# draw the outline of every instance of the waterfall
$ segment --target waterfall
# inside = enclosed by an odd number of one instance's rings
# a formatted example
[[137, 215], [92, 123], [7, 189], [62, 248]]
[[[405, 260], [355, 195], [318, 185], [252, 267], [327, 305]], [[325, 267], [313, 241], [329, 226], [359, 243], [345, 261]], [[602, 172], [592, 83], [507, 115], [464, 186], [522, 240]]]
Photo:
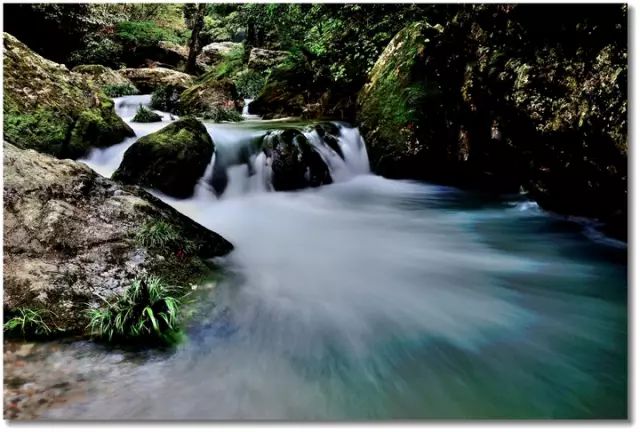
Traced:
[[[312, 124], [302, 124], [288, 120], [272, 121], [254, 120], [259, 117], [248, 114], [248, 103], [252, 100], [246, 99], [242, 115], [251, 121], [235, 123], [205, 123], [206, 128], [216, 146], [215, 151], [202, 177], [196, 184], [193, 198], [198, 200], [230, 197], [252, 193], [273, 192], [272, 177], [272, 158], [263, 150], [264, 140], [270, 134], [277, 134], [292, 128], [300, 131], [314, 150], [326, 164], [333, 182], [342, 182], [370, 172], [366, 146], [357, 128], [342, 122], [334, 122], [329, 124], [333, 132], [331, 144], [319, 134]], [[116, 113], [133, 128], [136, 136], [108, 148], [94, 148], [81, 160], [103, 176], [110, 177], [120, 164], [127, 149], [143, 136], [157, 131], [179, 118], [167, 112], [154, 111], [163, 117], [161, 122], [149, 123], [137, 123], [132, 121], [139, 106], [150, 107], [151, 95], [122, 96], [114, 99]]]

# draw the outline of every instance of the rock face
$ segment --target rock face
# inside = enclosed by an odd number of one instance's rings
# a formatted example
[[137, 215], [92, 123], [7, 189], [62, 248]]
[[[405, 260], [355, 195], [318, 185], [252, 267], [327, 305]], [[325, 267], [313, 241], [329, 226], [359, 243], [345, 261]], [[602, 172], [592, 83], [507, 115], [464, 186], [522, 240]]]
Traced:
[[318, 186], [332, 183], [328, 167], [303, 134], [295, 129], [288, 129], [283, 131], [273, 131], [264, 137], [263, 150], [267, 157], [271, 159], [272, 177], [272, 183], [275, 190], [286, 191]]
[[[475, 5], [464, 9], [441, 27], [421, 23], [411, 24], [394, 37], [372, 69], [368, 83], [360, 93], [358, 121], [367, 144], [373, 171], [387, 176], [434, 180], [501, 191], [515, 191], [522, 187], [544, 208], [563, 213], [596, 218], [606, 223], [608, 232], [620, 238], [626, 238], [627, 190], [626, 84], [627, 80], [626, 5], [603, 5], [579, 11], [570, 8], [533, 5]], [[537, 27], [544, 20], [546, 30], [541, 33]]]
[[158, 61], [177, 67], [181, 66], [186, 63], [188, 55], [188, 48], [184, 46], [168, 41], [160, 41], [158, 44], [158, 49], [159, 53], [156, 57]]
[[98, 87], [84, 75], [71, 72], [64, 66], [42, 58], [12, 36], [4, 33], [4, 138], [19, 147], [31, 148], [62, 158], [76, 158], [82, 156], [90, 147], [111, 145], [120, 142], [126, 137], [134, 135], [133, 131], [115, 114], [112, 101], [105, 96]]
[[252, 48], [250, 52], [248, 63], [248, 68], [255, 71], [262, 72], [277, 66], [288, 57], [289, 53], [287, 51], [271, 50], [256, 48]]
[[101, 88], [105, 86], [122, 86], [129, 85], [133, 86], [132, 82], [117, 72], [105, 66], [96, 64], [91, 64], [89, 65], [80, 65], [73, 68], [72, 72], [80, 73], [86, 76]]
[[182, 113], [200, 115], [215, 111], [220, 108], [237, 110], [240, 109], [240, 101], [234, 83], [229, 79], [224, 78], [217, 80], [216, 79], [204, 80], [188, 88], [180, 95], [179, 110]]
[[122, 76], [128, 79], [143, 93], [150, 93], [157, 88], [163, 86], [173, 86], [184, 90], [193, 84], [194, 78], [193, 76], [173, 70], [159, 67], [153, 68], [129, 68], [118, 71]]
[[[218, 235], [202, 227], [137, 187], [120, 185], [95, 173], [84, 164], [66, 160], [58, 160], [31, 150], [23, 150], [5, 142], [4, 149], [4, 315], [22, 307], [45, 311], [47, 325], [75, 334], [83, 334], [87, 323], [86, 308], [102, 305], [121, 293], [136, 276], [145, 273], [157, 275], [172, 283], [183, 285], [199, 280], [208, 270], [201, 258], [224, 255], [232, 249], [231, 244]], [[164, 257], [138, 243], [135, 236], [148, 221], [159, 221], [172, 225], [183, 237], [185, 242], [195, 242], [197, 252], [190, 256], [176, 257], [176, 251], [166, 251]]]
[[214, 67], [218, 64], [230, 53], [234, 50], [241, 49], [242, 47], [242, 43], [230, 42], [214, 42], [203, 47], [197, 58], [197, 63], [204, 67]]
[[194, 187], [198, 180], [203, 174], [214, 152], [214, 144], [204, 125], [195, 119], [187, 117], [179, 120], [154, 133], [145, 136], [128, 148], [121, 164], [112, 176], [113, 179], [127, 183], [153, 188], [175, 197], [188, 197], [193, 194]]

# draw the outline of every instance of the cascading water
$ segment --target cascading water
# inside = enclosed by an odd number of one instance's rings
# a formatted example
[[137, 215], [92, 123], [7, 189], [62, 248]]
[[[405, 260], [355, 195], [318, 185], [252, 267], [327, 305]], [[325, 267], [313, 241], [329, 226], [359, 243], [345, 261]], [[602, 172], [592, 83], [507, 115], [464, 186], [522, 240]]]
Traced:
[[[62, 347], [56, 356], [82, 365], [84, 400], [47, 412], [49, 418], [100, 419], [260, 419], [539, 418], [622, 417], [626, 415], [627, 315], [626, 249], [586, 239], [576, 224], [554, 218], [519, 198], [492, 200], [459, 190], [414, 182], [387, 180], [370, 174], [364, 142], [356, 129], [338, 123], [337, 142], [323, 140], [316, 129], [303, 133], [328, 166], [335, 184], [293, 192], [271, 192], [269, 157], [259, 149], [263, 134], [284, 125], [263, 121], [207, 125], [217, 149], [192, 198], [179, 200], [160, 195], [168, 204], [229, 239], [236, 248], [222, 263], [229, 275], [201, 299], [204, 316], [194, 321], [188, 330], [189, 340], [172, 353], [158, 353], [134, 358], [85, 342]], [[107, 174], [116, 167], [130, 139], [116, 149], [96, 150], [84, 161]], [[117, 100], [118, 113], [129, 121], [137, 100], [130, 97]], [[163, 125], [132, 125], [140, 137], [146, 131]], [[55, 367], [45, 364], [46, 373], [56, 373]]]

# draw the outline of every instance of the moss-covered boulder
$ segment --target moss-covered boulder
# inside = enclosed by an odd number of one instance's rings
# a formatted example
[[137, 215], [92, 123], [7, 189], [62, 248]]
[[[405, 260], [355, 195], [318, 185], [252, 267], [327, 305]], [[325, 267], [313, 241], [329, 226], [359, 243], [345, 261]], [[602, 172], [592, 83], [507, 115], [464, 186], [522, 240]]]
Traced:
[[358, 122], [366, 142], [373, 171], [386, 176], [432, 180], [501, 192], [524, 189], [544, 208], [562, 213], [597, 218], [606, 223], [608, 232], [622, 238], [626, 236], [627, 192], [627, 80], [626, 5], [601, 5], [579, 11], [573, 8], [532, 5], [474, 5], [461, 9], [441, 26], [416, 23], [408, 25], [393, 38], [372, 69], [368, 82], [360, 92]]
[[[5, 321], [24, 309], [39, 311], [48, 328], [54, 331], [87, 336], [88, 309], [101, 306], [118, 299], [136, 277], [147, 275], [159, 276], [168, 284], [182, 287], [185, 291], [211, 275], [212, 269], [204, 259], [227, 254], [233, 247], [219, 235], [204, 228], [136, 186], [125, 186], [100, 176], [84, 164], [68, 160], [59, 160], [32, 150], [23, 150], [5, 142], [4, 149], [4, 225], [3, 300]], [[163, 234], [162, 241], [149, 242], [148, 232], [161, 228]]]
[[295, 129], [287, 129], [283, 131], [272, 131], [264, 137], [262, 148], [271, 164], [272, 174], [272, 184], [275, 190], [282, 191], [287, 191], [319, 186], [332, 183], [332, 179], [326, 163], [309, 142], [303, 133]]
[[236, 116], [230, 116], [229, 120], [233, 120], [237, 121], [242, 119], [239, 112], [240, 102], [235, 85], [230, 79], [224, 78], [220, 79], [210, 78], [205, 76], [201, 81], [185, 90], [180, 96], [179, 107], [179, 113], [195, 115], [218, 120], [216, 113], [227, 111], [236, 112]]
[[188, 74], [174, 70], [161, 67], [147, 67], [143, 68], [128, 68], [119, 70], [118, 73], [132, 82], [142, 93], [151, 93], [156, 89], [165, 86], [172, 86], [183, 90], [193, 85], [194, 77]]
[[135, 115], [132, 120], [134, 122], [143, 123], [147, 123], [158, 122], [162, 120], [162, 117], [158, 114], [141, 105], [140, 105]]
[[133, 131], [114, 112], [113, 104], [92, 81], [82, 74], [71, 72], [64, 66], [47, 60], [36, 54], [11, 35], [4, 33], [4, 138], [19, 147], [30, 148], [62, 158], [76, 158], [82, 156], [93, 146], [107, 146], [120, 142], [126, 137], [135, 135]]
[[307, 99], [306, 95], [309, 84], [313, 82], [313, 73], [307, 63], [299, 63], [301, 64], [283, 65], [273, 70], [270, 75], [265, 85], [258, 96], [249, 104], [248, 110], [250, 114], [257, 114], [266, 119], [279, 118], [293, 116], [301, 116], [307, 103]]
[[128, 148], [121, 164], [112, 176], [114, 180], [156, 189], [174, 197], [187, 197], [193, 194], [195, 184], [204, 172], [212, 157], [214, 150], [214, 144], [204, 125], [194, 118], [187, 117], [179, 120], [154, 133], [145, 136]]
[[203, 47], [197, 58], [197, 64], [204, 68], [213, 68], [223, 61], [225, 57], [235, 50], [242, 49], [242, 43], [226, 41], [222, 42], [214, 42]]
[[[425, 60], [428, 55], [427, 45], [430, 38], [442, 31], [440, 26], [434, 26], [424, 23], [414, 23], [406, 27], [395, 36], [384, 50], [371, 70], [368, 83], [362, 89], [358, 97], [358, 121], [366, 140], [372, 168], [377, 172], [392, 176], [413, 175], [409, 165], [414, 164], [429, 143], [420, 142], [419, 131], [422, 122], [430, 121], [422, 117], [421, 107], [425, 93], [422, 81]], [[431, 94], [432, 103], [438, 104], [437, 95]]]

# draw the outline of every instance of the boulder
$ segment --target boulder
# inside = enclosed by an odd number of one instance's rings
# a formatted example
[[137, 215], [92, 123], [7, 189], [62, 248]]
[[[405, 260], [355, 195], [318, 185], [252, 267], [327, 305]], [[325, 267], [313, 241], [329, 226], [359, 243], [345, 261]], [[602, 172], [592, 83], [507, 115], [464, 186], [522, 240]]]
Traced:
[[99, 87], [83, 74], [71, 72], [64, 66], [42, 58], [12, 36], [4, 32], [4, 138], [19, 147], [30, 148], [62, 158], [74, 158], [81, 157], [93, 146], [107, 146], [120, 142], [125, 138], [134, 135], [133, 130], [115, 114], [112, 101], [103, 94]]
[[[626, 239], [628, 145], [627, 140], [627, 84], [626, 5], [596, 6], [588, 11], [523, 5], [475, 5], [461, 9], [444, 26], [412, 23], [399, 32], [380, 55], [359, 95], [358, 122], [368, 147], [372, 171], [389, 177], [425, 179], [496, 192], [516, 192], [522, 188], [545, 209], [565, 214], [594, 218], [604, 222], [608, 233]], [[545, 20], [545, 31], [541, 34], [539, 24]]]
[[221, 109], [238, 111], [241, 107], [241, 102], [236, 90], [235, 84], [230, 79], [225, 78], [221, 79], [204, 79], [200, 82], [188, 88], [180, 95], [179, 108], [179, 113], [197, 115], [206, 117], [208, 114], [216, 112]]
[[[32, 150], [24, 150], [4, 142], [4, 297], [5, 318], [22, 307], [43, 311], [43, 318], [50, 328], [81, 335], [86, 333], [87, 308], [105, 305], [104, 301], [112, 301], [125, 290], [134, 278], [144, 274], [159, 276], [169, 283], [187, 287], [212, 271], [202, 260], [228, 253], [233, 247], [225, 239], [199, 225], [138, 187], [122, 185], [102, 177], [83, 164], [69, 160], [59, 160]], [[141, 228], [149, 222], [163, 222], [174, 228], [183, 240], [196, 245], [188, 256], [177, 255], [178, 250], [159, 251], [142, 245], [136, 238]]]
[[143, 93], [151, 93], [156, 89], [163, 86], [173, 86], [184, 90], [192, 85], [194, 81], [194, 77], [190, 75], [170, 69], [159, 67], [153, 68], [128, 68], [117, 71], [123, 76], [128, 79]]
[[133, 184], [156, 189], [171, 196], [184, 198], [192, 195], [195, 185], [204, 172], [212, 157], [214, 150], [214, 144], [204, 125], [194, 118], [187, 117], [170, 124], [159, 131], [145, 136], [128, 148], [124, 155], [123, 161], [111, 177], [124, 183]]
[[248, 68], [255, 71], [262, 72], [274, 68], [283, 62], [289, 55], [289, 51], [270, 50], [258, 48], [252, 48], [250, 52], [248, 63]]
[[272, 184], [275, 190], [282, 191], [287, 191], [319, 186], [332, 183], [332, 179], [327, 165], [309, 142], [303, 133], [295, 129], [287, 129], [283, 131], [272, 131], [263, 138], [263, 151], [271, 162], [272, 176]]
[[108, 86], [119, 86], [134, 85], [131, 81], [112, 69], [102, 65], [96, 64], [88, 64], [86, 65], [79, 65], [73, 68], [72, 72], [83, 74], [101, 88]]
[[220, 63], [228, 54], [235, 50], [242, 49], [243, 45], [242, 43], [230, 42], [214, 42], [203, 47], [197, 58], [197, 63], [203, 67], [214, 67]]
[[250, 114], [256, 114], [260, 115], [265, 119], [270, 119], [294, 116], [300, 116], [303, 112], [307, 102], [308, 87], [313, 81], [313, 73], [306, 63], [283, 66], [277, 68], [272, 71], [265, 85], [258, 96], [250, 103], [248, 109]]
[[160, 41], [158, 44], [158, 48], [159, 54], [156, 59], [161, 62], [178, 67], [183, 65], [186, 63], [188, 56], [188, 47], [181, 45], [168, 41]]

